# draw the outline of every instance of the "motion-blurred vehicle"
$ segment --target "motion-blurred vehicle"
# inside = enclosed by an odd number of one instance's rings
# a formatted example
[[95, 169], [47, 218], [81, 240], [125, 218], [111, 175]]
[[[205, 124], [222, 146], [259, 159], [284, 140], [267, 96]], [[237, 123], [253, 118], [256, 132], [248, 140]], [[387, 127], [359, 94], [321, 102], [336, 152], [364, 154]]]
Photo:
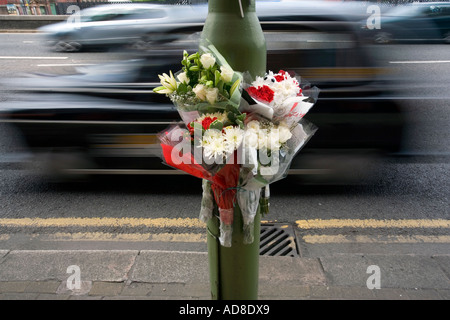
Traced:
[[398, 6], [382, 14], [380, 20], [380, 29], [370, 28], [366, 21], [362, 21], [362, 28], [365, 32], [365, 37], [371, 41], [381, 44], [406, 41], [411, 42], [436, 41], [441, 42], [450, 43], [450, 2], [417, 2]]
[[204, 22], [207, 12], [207, 6], [183, 6], [137, 3], [121, 3], [115, 4], [101, 5], [81, 10], [68, 17], [65, 21], [40, 27], [37, 31], [42, 34], [46, 43], [57, 51], [74, 52], [91, 48], [106, 48], [127, 46], [138, 49], [145, 49], [154, 42], [175, 40], [182, 36], [170, 31], [177, 25], [185, 25], [189, 23]]
[[[190, 35], [180, 40], [153, 46], [151, 50], [137, 53], [134, 59], [80, 69], [78, 74], [63, 76], [44, 76], [6, 80], [12, 88], [22, 85], [24, 91], [31, 95], [26, 101], [11, 101], [0, 105], [1, 117], [21, 133], [27, 145], [34, 154], [44, 157], [49, 167], [60, 172], [75, 174], [154, 174], [179, 172], [162, 165], [157, 134], [181, 118], [168, 98], [151, 90], [160, 84], [157, 75], [170, 70], [179, 71], [183, 49], [193, 52], [197, 51], [202, 24], [190, 25], [177, 29]], [[368, 163], [375, 159], [381, 159], [401, 149], [404, 124], [402, 109], [392, 97], [391, 86], [380, 75], [384, 71], [376, 66], [368, 51], [361, 43], [353, 23], [349, 23], [339, 15], [324, 14], [323, 10], [303, 10], [295, 16], [286, 6], [284, 13], [280, 2], [273, 14], [260, 17], [267, 43], [268, 70], [277, 72], [281, 69], [296, 73], [321, 90], [318, 101], [306, 117], [320, 128], [294, 160], [289, 174], [299, 174], [306, 182], [310, 177], [315, 181], [338, 181], [342, 179], [370, 173]]]
[[[148, 49], [160, 43], [166, 43], [181, 39], [186, 35], [183, 30], [189, 25], [193, 26], [204, 23], [208, 10], [208, 6], [204, 4], [194, 5], [169, 5], [137, 3], [122, 3], [118, 4], [100, 5], [76, 12], [62, 22], [44, 26], [38, 29], [46, 43], [57, 51], [73, 52], [101, 48], [110, 48], [125, 47], [142, 50]], [[321, 13], [323, 19], [327, 16], [334, 20], [335, 12], [345, 13], [346, 19], [356, 21], [361, 20], [366, 13], [365, 6], [357, 3], [337, 3], [322, 1], [281, 2], [274, 0], [265, 2], [261, 1], [257, 2], [257, 12], [260, 17], [272, 17], [276, 15], [282, 19], [290, 19], [299, 15], [306, 17], [312, 14]]]

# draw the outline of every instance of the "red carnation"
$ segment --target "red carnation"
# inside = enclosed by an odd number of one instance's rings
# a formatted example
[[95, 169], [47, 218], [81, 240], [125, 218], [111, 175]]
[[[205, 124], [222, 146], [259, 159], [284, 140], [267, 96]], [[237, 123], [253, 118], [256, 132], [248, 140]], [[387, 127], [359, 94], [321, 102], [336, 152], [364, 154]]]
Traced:
[[286, 76], [285, 77], [286, 73], [284, 70], [280, 70], [278, 74], [278, 75], [275, 76], [275, 78], [277, 82], [281, 82], [285, 80]]
[[272, 102], [274, 97], [274, 92], [271, 88], [266, 85], [262, 85], [264, 86], [256, 88], [254, 87], [249, 87], [247, 90], [250, 95], [255, 98], [259, 100], [270, 102]]
[[212, 117], [214, 118], [209, 117], [205, 117], [202, 121], [202, 125], [205, 130], [208, 130], [212, 122], [213, 123], [216, 119], [217, 121], [217, 117]]

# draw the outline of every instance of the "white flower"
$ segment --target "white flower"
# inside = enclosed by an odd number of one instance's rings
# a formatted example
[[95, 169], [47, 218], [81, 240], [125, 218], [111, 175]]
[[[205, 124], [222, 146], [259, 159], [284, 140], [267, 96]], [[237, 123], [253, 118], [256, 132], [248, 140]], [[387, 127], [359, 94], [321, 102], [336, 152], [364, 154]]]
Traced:
[[224, 141], [221, 131], [214, 129], [209, 129], [204, 132], [200, 145], [203, 147], [211, 145], [213, 142], [219, 140], [222, 144]]
[[173, 75], [172, 71], [170, 71], [170, 76], [165, 73], [162, 75], [158, 75], [159, 78], [162, 86], [154, 89], [155, 92], [163, 94], [169, 94], [177, 90], [178, 85], [176, 80], [174, 76]]
[[284, 143], [289, 140], [292, 136], [292, 134], [288, 127], [283, 125], [280, 125], [279, 128], [279, 139], [280, 143]]
[[237, 149], [240, 145], [243, 139], [243, 135], [244, 131], [238, 127], [228, 126], [224, 128], [224, 137], [227, 145], [227, 149], [229, 153], [230, 153]]
[[224, 123], [229, 120], [226, 113], [218, 112], [214, 112], [216, 113], [208, 113], [203, 115], [196, 119], [197, 122], [203, 122], [201, 121], [208, 117], [213, 118], [217, 118], [217, 120], [223, 123]]
[[246, 130], [244, 136], [244, 143], [245, 147], [253, 148], [257, 148], [258, 146], [258, 136], [257, 131], [251, 130]]
[[215, 64], [216, 60], [215, 59], [210, 53], [205, 53], [207, 54], [203, 54], [200, 58], [200, 61], [202, 65], [205, 69], [207, 69], [211, 67]]
[[268, 131], [265, 129], [261, 129], [259, 130], [258, 131], [258, 135], [257, 133], [258, 139], [258, 149], [263, 149], [267, 148], [268, 136]]
[[226, 66], [222, 66], [220, 67], [221, 73], [221, 80], [222, 80], [226, 83], [231, 82], [234, 72], [232, 69]]
[[181, 72], [183, 73], [178, 74], [177, 79], [178, 77], [178, 80], [182, 83], [188, 84], [190, 80], [189, 79], [187, 76], [186, 72]]
[[269, 149], [273, 151], [275, 151], [280, 149], [281, 145], [279, 137], [280, 137], [278, 129], [272, 129], [268, 135], [265, 137], [267, 138], [266, 145], [267, 149]]
[[260, 125], [258, 121], [257, 120], [253, 120], [247, 123], [247, 129], [254, 130], [254, 131], [258, 131], [260, 129]]
[[206, 91], [206, 99], [210, 104], [214, 104], [217, 100], [219, 92], [218, 88], [207, 88]]
[[193, 91], [200, 100], [205, 101], [206, 99], [206, 91], [207, 87], [202, 84], [197, 84], [193, 89]]
[[[213, 130], [207, 130], [204, 137], [202, 141], [202, 145], [204, 154], [205, 157], [219, 159], [224, 156], [224, 154], [226, 151], [226, 145], [223, 137], [220, 131], [212, 129]], [[207, 134], [208, 131], [217, 131], [219, 134], [213, 132], [208, 135]]]

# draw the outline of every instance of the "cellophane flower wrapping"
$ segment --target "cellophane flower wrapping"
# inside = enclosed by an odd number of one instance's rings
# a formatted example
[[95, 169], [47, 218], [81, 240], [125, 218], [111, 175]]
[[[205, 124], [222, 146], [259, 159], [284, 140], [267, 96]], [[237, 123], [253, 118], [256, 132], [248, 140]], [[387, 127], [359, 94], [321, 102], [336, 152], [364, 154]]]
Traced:
[[286, 177], [289, 169], [294, 158], [316, 131], [317, 127], [303, 117], [313, 106], [318, 97], [319, 91], [317, 87], [311, 87], [307, 81], [302, 82], [300, 77], [281, 70], [275, 75], [271, 70], [263, 77], [257, 77], [253, 81], [249, 78], [249, 74], [245, 74], [243, 86], [244, 90], [239, 110], [246, 113], [244, 141], [241, 155], [243, 164], [240, 177], [240, 191], [237, 197], [243, 214], [244, 226], [244, 241], [250, 244], [253, 240], [253, 221], [259, 204], [262, 214], [268, 211], [270, 194], [269, 185]]
[[202, 198], [199, 219], [206, 223], [217, 211], [220, 222], [220, 231], [219, 240], [222, 246], [230, 247], [232, 243], [234, 208], [236, 204], [240, 207], [244, 224], [244, 243], [254, 242], [254, 219], [259, 207], [263, 214], [268, 211], [270, 190], [268, 185], [285, 177], [293, 158], [316, 130], [315, 126], [302, 118], [314, 104], [318, 91], [313, 89], [310, 96], [306, 96], [298, 78], [293, 78], [287, 73], [281, 70], [277, 75], [270, 72], [263, 78], [259, 77], [250, 82], [248, 76], [234, 71], [213, 45], [200, 48], [198, 53], [190, 54], [183, 52], [182, 68], [176, 73], [164, 74], [160, 76], [162, 86], [153, 90], [158, 93], [166, 94], [175, 105], [184, 124], [174, 124], [159, 134], [162, 150], [163, 161], [170, 166], [202, 179]]
[[166, 94], [177, 108], [184, 125], [177, 124], [159, 134], [161, 143], [163, 160], [166, 164], [203, 179], [202, 186], [202, 201], [199, 217], [201, 221], [207, 222], [213, 215], [215, 204], [218, 208], [219, 218], [221, 223], [219, 240], [223, 246], [231, 246], [231, 239], [234, 210], [240, 167], [236, 160], [236, 152], [239, 148], [242, 141], [245, 115], [238, 110], [241, 99], [241, 89], [242, 74], [234, 71], [213, 45], [201, 46], [200, 51], [191, 55], [183, 51], [182, 68], [177, 73], [164, 74], [160, 76], [162, 87], [155, 88], [154, 92]]

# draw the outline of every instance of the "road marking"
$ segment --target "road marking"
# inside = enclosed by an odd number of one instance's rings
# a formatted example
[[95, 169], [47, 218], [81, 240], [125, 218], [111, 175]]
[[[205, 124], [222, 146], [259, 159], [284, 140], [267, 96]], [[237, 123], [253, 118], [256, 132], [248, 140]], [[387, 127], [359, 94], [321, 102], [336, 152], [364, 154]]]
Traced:
[[42, 57], [24, 56], [0, 56], [0, 59], [17, 60], [64, 60], [69, 58], [67, 57], [62, 57], [58, 56], [54, 57]]
[[315, 229], [338, 228], [450, 228], [450, 220], [440, 219], [405, 219], [395, 220], [391, 219], [386, 220], [366, 219], [329, 219], [327, 220], [317, 219], [311, 220], [297, 220], [296, 223], [297, 227], [301, 229]]
[[389, 63], [394, 64], [428, 64], [445, 63], [450, 63], [450, 60], [426, 60], [422, 61], [418, 60], [412, 60], [410, 61], [389, 61]]
[[389, 244], [395, 243], [404, 244], [431, 243], [450, 243], [450, 236], [446, 235], [430, 236], [422, 235], [400, 236], [391, 235], [385, 236], [377, 236], [373, 235], [369, 236], [361, 235], [356, 236], [348, 235], [342, 235], [306, 235], [302, 237], [303, 241], [310, 244], [351, 243], [366, 243]]
[[206, 242], [206, 233], [202, 234], [198, 233], [160, 233], [156, 234], [146, 233], [114, 233], [92, 232], [80, 232], [78, 233], [66, 233], [44, 234], [33, 234], [31, 238], [43, 241], [141, 241], [164, 242], [177, 242], [200, 243]]
[[0, 226], [19, 227], [101, 227], [110, 226], [119, 227], [136, 227], [140, 226], [161, 228], [168, 227], [204, 228], [205, 224], [196, 218], [110, 218], [99, 217], [95, 218], [10, 218], [0, 218]]

